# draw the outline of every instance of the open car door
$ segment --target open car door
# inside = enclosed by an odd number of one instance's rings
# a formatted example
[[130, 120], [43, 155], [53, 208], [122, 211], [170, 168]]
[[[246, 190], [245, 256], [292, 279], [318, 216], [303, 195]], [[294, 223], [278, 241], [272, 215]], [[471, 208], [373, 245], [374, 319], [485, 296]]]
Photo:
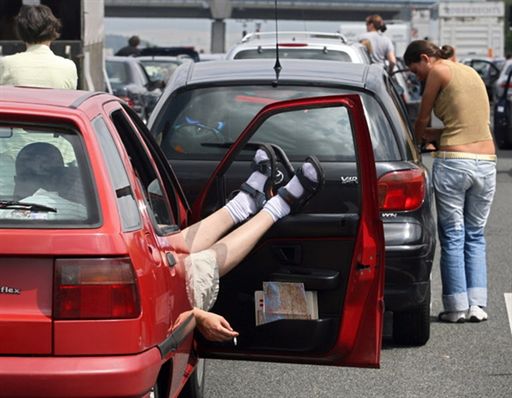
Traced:
[[[345, 95], [274, 102], [264, 107], [231, 145], [193, 204], [192, 211], [194, 220], [202, 218], [224, 205], [250, 173], [249, 165], [254, 154], [255, 143], [265, 142], [283, 150], [296, 168], [310, 154], [316, 154], [325, 170], [326, 184], [300, 213], [288, 216], [274, 224], [243, 262], [221, 279], [219, 296], [211, 311], [223, 315], [240, 334], [236, 344], [207, 342], [198, 334], [198, 353], [204, 357], [371, 367], [379, 367], [382, 332], [383, 310], [384, 244], [382, 224], [379, 217], [377, 187], [373, 152], [362, 103], [358, 95]], [[288, 306], [284, 304], [289, 295], [300, 298]], [[281, 163], [279, 169], [286, 179], [287, 170]], [[281, 307], [275, 305], [277, 299], [282, 298]]]

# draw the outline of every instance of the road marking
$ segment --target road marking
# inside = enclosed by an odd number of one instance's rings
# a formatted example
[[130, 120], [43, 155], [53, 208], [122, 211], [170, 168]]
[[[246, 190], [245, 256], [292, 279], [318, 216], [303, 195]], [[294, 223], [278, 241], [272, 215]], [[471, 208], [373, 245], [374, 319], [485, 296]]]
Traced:
[[504, 293], [505, 301], [506, 306], [508, 315], [511, 332], [512, 334], [512, 293]]

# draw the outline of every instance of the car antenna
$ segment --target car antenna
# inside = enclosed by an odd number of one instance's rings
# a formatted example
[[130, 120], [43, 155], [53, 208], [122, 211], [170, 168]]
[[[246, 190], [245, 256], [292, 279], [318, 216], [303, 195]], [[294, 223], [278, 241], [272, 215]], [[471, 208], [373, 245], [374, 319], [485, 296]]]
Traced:
[[279, 59], [278, 38], [278, 17], [277, 4], [277, 0], [275, 0], [275, 22], [276, 40], [275, 47], [276, 53], [276, 57], [275, 64], [273, 68], [275, 72], [276, 76], [276, 78], [272, 83], [272, 87], [277, 87], [279, 78], [279, 75], [282, 68]]

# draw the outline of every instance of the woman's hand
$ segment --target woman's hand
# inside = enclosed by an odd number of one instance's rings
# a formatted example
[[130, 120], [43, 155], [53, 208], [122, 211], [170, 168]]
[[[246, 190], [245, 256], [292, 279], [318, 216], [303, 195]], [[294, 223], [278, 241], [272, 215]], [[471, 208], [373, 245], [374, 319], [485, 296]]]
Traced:
[[229, 341], [240, 334], [232, 329], [232, 328], [225, 318], [217, 314], [196, 308], [193, 309], [195, 315], [197, 328], [206, 339], [212, 341]]

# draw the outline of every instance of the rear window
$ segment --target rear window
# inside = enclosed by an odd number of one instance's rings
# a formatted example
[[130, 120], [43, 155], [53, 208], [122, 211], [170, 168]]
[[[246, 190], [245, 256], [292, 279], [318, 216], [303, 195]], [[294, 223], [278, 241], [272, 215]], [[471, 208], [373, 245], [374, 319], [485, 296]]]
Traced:
[[[329, 60], [336, 61], [351, 62], [352, 60], [348, 53], [342, 51], [323, 48], [291, 47], [283, 46], [279, 48], [279, 54], [280, 58], [302, 59], [319, 60]], [[268, 58], [272, 59], [276, 57], [275, 49], [270, 49], [256, 48], [258, 49], [245, 50], [238, 52], [233, 59], [268, 59]]]
[[98, 207], [88, 163], [80, 135], [72, 130], [40, 126], [23, 126], [2, 124], [0, 128], [0, 225], [5, 226], [11, 225], [20, 228], [35, 228], [68, 227], [72, 228], [97, 225], [99, 221]]
[[[239, 135], [253, 117], [266, 105], [273, 102], [295, 98], [346, 94], [350, 92], [327, 88], [280, 86], [276, 88], [260, 86], [236, 86], [234, 87], [204, 88], [181, 92], [167, 102], [152, 131], [168, 159], [220, 160], [229, 146]], [[302, 161], [306, 155], [313, 153], [323, 162], [336, 161], [355, 161], [355, 152], [352, 141], [352, 123], [347, 112], [341, 113], [306, 112], [283, 113], [262, 129], [251, 138], [251, 142], [266, 142], [276, 144], [282, 147], [292, 161]], [[375, 157], [378, 161], [401, 160], [393, 131], [379, 103], [370, 95], [359, 93], [363, 101], [374, 148]]]

